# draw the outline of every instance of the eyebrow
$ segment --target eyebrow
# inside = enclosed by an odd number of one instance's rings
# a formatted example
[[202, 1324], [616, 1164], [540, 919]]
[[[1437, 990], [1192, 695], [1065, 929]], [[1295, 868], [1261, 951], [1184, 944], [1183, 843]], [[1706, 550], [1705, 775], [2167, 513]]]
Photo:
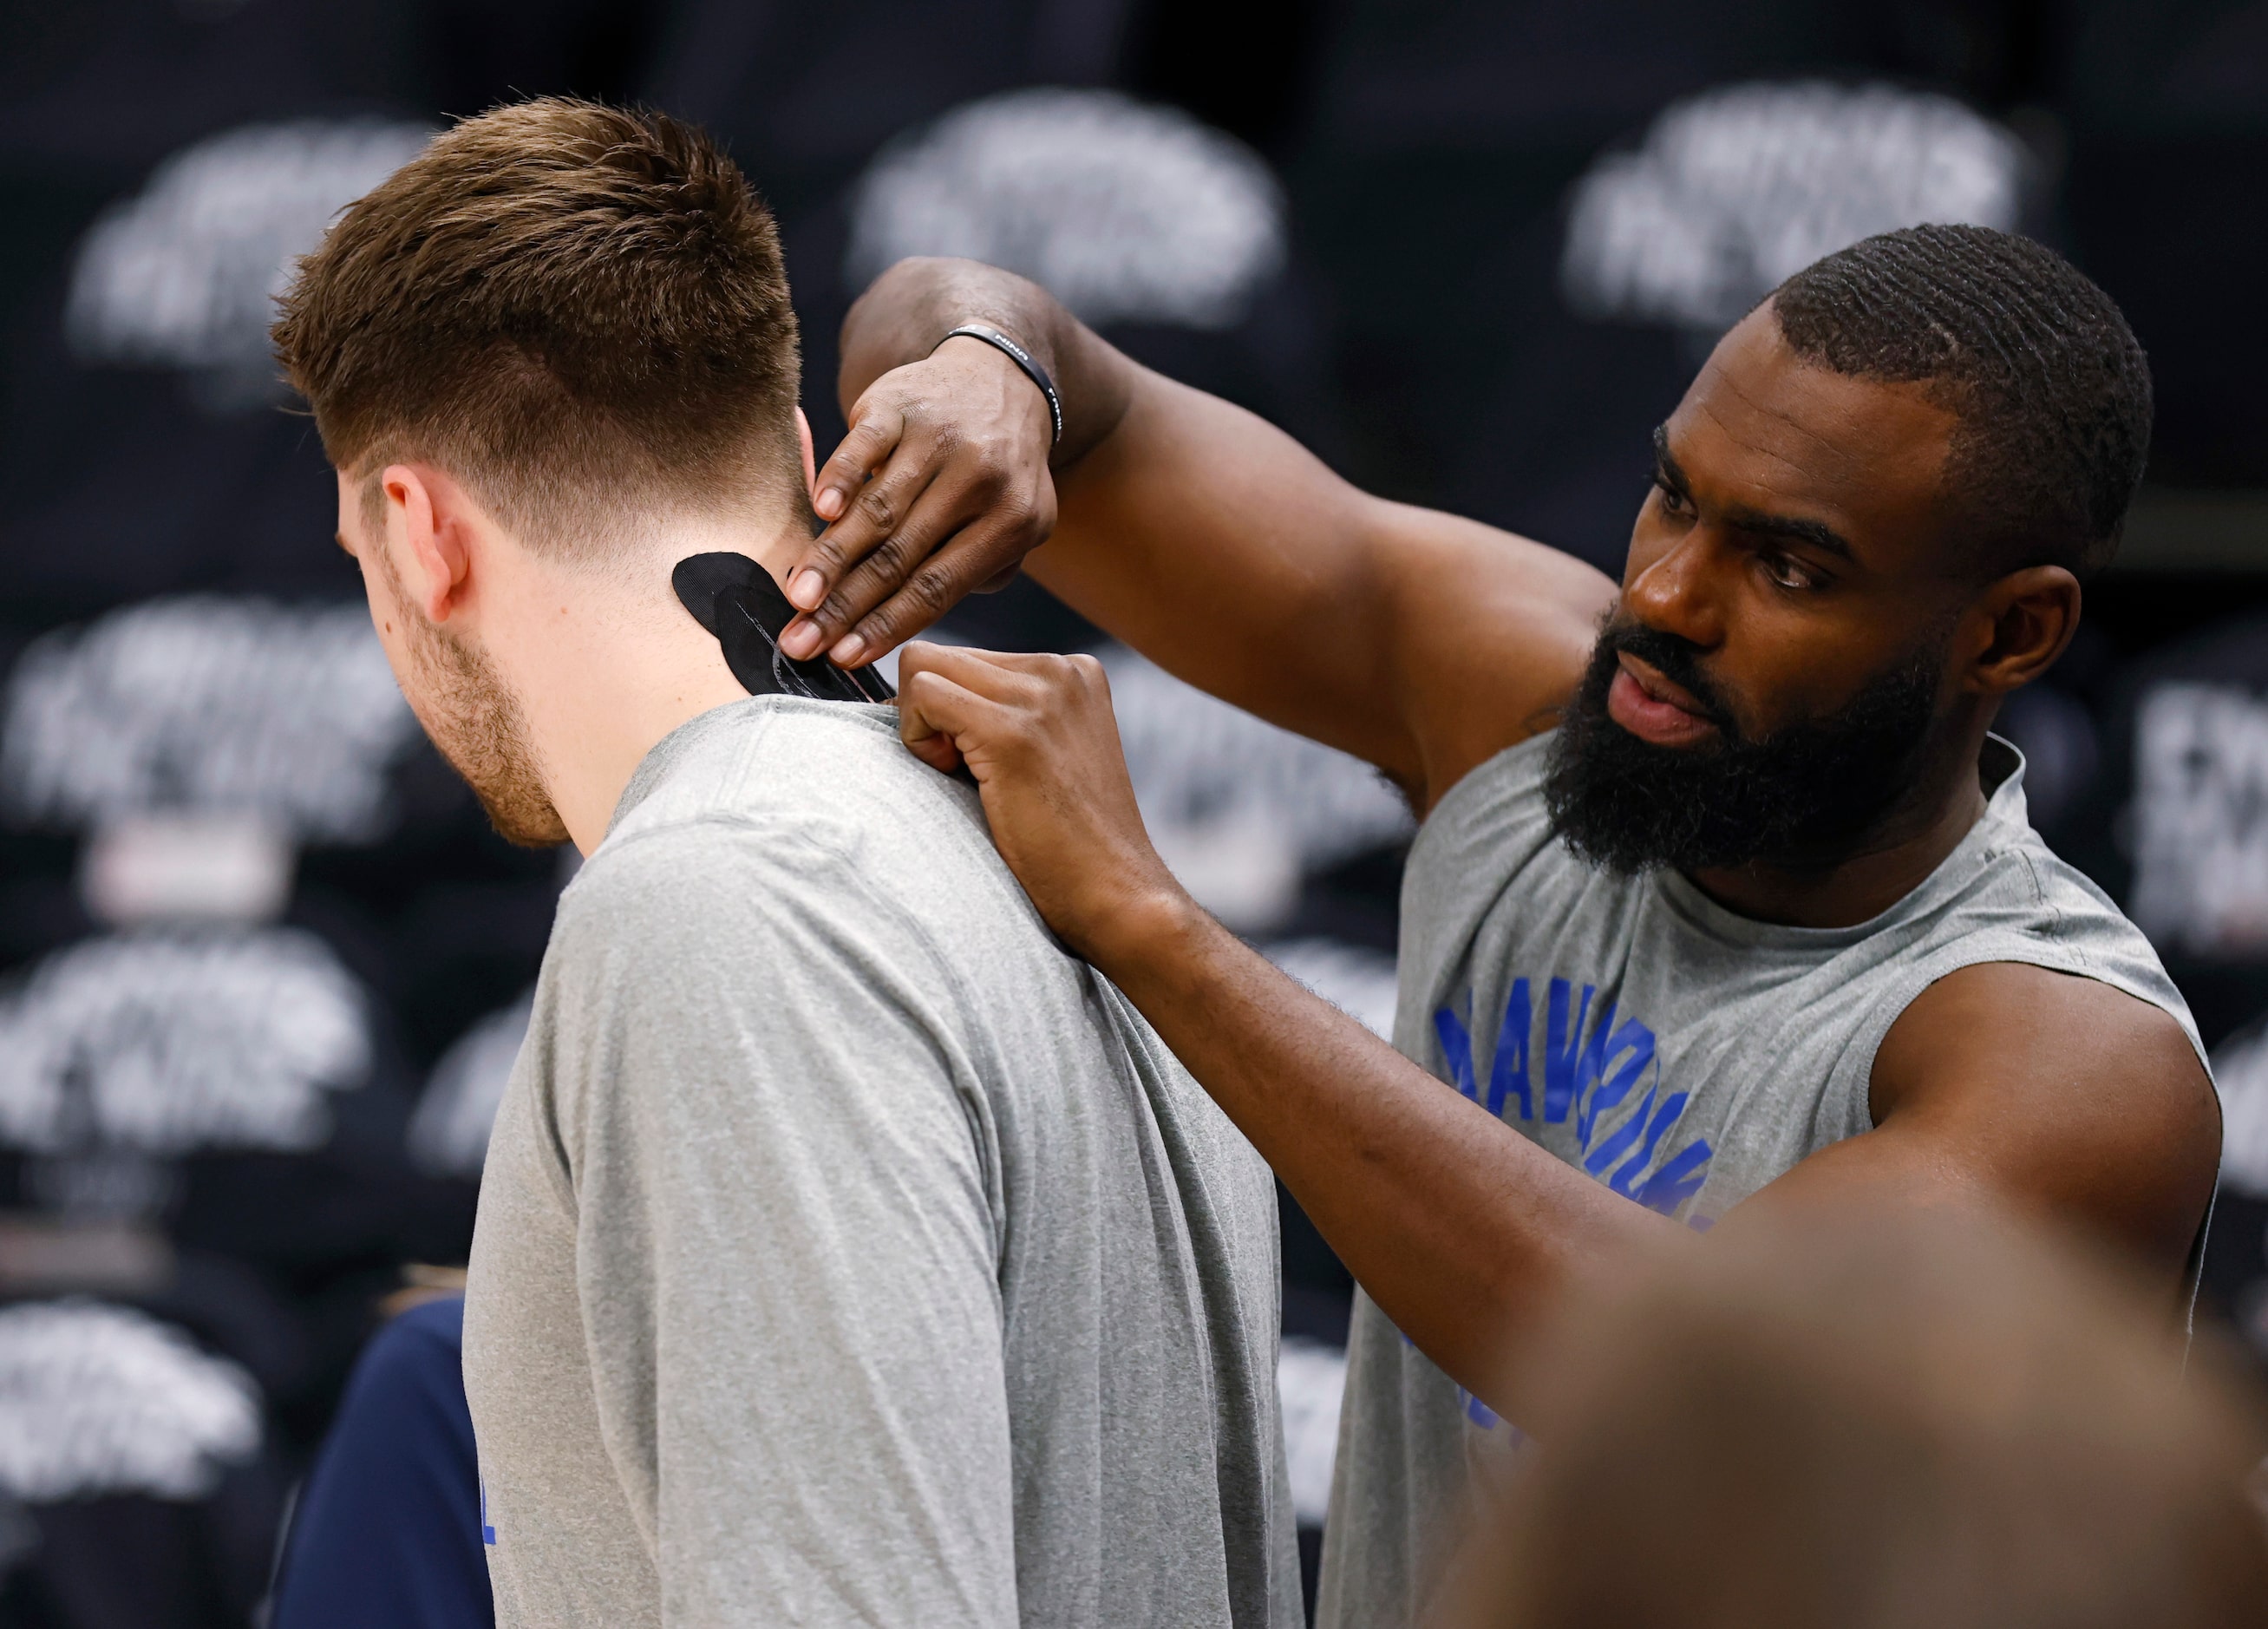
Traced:
[[[1744, 532], [1805, 542], [1826, 553], [1855, 564], [1857, 554], [1846, 538], [1822, 521], [1775, 514], [1736, 506], [1724, 512], [1723, 524]], [[1661, 480], [1679, 495], [1690, 498], [1690, 483], [1670, 451], [1666, 424], [1655, 427], [1653, 442]]]

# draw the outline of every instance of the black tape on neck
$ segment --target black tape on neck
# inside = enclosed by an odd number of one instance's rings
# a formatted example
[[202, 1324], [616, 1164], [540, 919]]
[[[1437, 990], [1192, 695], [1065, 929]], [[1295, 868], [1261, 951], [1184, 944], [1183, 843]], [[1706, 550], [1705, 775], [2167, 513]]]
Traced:
[[887, 704], [895, 698], [895, 689], [873, 667], [845, 671], [821, 657], [807, 662], [787, 658], [778, 647], [779, 636], [798, 614], [762, 564], [741, 554], [720, 552], [692, 556], [678, 563], [673, 571], [673, 587], [689, 613], [718, 640], [730, 670], [751, 694], [780, 694], [823, 700]]

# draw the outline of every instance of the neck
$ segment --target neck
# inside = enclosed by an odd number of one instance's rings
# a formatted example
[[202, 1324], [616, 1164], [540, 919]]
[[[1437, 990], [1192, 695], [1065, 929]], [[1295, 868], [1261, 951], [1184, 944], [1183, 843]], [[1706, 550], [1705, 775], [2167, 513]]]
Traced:
[[808, 530], [799, 514], [777, 524], [674, 522], [637, 549], [637, 564], [625, 571], [546, 567], [533, 577], [508, 648], [492, 645], [517, 697], [546, 790], [578, 850], [587, 857], [601, 841], [630, 779], [652, 748], [691, 719], [748, 695], [725, 665], [718, 642], [686, 611], [669, 581], [674, 564], [695, 553], [728, 551], [749, 555], [779, 576], [807, 541]]
[[1856, 925], [1887, 910], [1926, 879], [1962, 841], [1984, 812], [1987, 801], [1977, 770], [1990, 718], [1981, 716], [1954, 733], [1949, 748], [1932, 756], [1910, 796], [1899, 802], [1854, 853], [1815, 865], [1757, 861], [1738, 867], [1700, 870], [1689, 877], [1712, 900], [1743, 916], [1780, 925], [1826, 928]]

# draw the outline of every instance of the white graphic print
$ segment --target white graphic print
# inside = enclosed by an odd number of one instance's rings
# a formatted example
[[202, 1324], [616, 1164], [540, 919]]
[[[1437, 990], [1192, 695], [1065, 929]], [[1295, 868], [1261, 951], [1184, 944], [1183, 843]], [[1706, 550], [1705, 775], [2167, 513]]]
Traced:
[[1295, 903], [1301, 875], [1400, 837], [1412, 828], [1408, 806], [1371, 767], [1346, 755], [1281, 730], [1186, 684], [1123, 646], [1100, 652], [1109, 678], [1119, 728], [1138, 804], [1160, 854], [1195, 897], [1239, 931], [1258, 932], [1281, 921]]
[[482, 1172], [493, 1122], [532, 1018], [533, 991], [514, 1004], [482, 1018], [453, 1044], [437, 1064], [408, 1128], [407, 1143], [413, 1161], [421, 1168], [435, 1176], [477, 1178]]
[[319, 938], [294, 928], [236, 935], [144, 934], [86, 941], [50, 956], [0, 1008], [0, 1142], [44, 1154], [93, 1144], [167, 1157], [206, 1146], [302, 1150], [320, 1146], [331, 1131], [328, 1094], [362, 1086], [371, 1062], [363, 993]]
[[178, 1500], [210, 1494], [225, 1466], [249, 1459], [259, 1448], [261, 1434], [257, 1392], [239, 1366], [200, 1351], [182, 1332], [133, 1309], [86, 1301], [24, 1303], [0, 1310], [0, 1491], [14, 1500], [36, 1503], [114, 1493], [142, 1493]]
[[1171, 109], [1145, 106], [1112, 92], [1039, 89], [1009, 92], [969, 104], [885, 149], [856, 188], [845, 274], [855, 289], [907, 255], [937, 254], [974, 257], [1034, 278], [1088, 323], [1149, 322], [1211, 330], [1234, 326], [1285, 260], [1283, 203], [1274, 178], [1260, 158], [1232, 138]]
[[85, 629], [51, 632], [27, 649], [11, 681], [0, 757], [0, 788], [16, 814], [54, 824], [94, 823], [154, 812], [246, 814], [299, 839], [357, 842], [381, 837], [393, 819], [385, 776], [391, 763], [416, 737], [415, 725], [363, 608], [285, 607], [254, 599], [195, 596], [154, 601], [113, 613]]
[[2018, 218], [2026, 151], [2014, 135], [1944, 97], [1875, 85], [1847, 88], [1824, 83], [1735, 85], [1674, 105], [1657, 119], [1638, 151], [1602, 155], [1577, 185], [1562, 264], [1564, 294], [1577, 312], [1721, 332], [1787, 276], [1821, 257], [1877, 232], [1923, 223], [1964, 223], [2012, 230]]
[[2133, 919], [2160, 947], [2208, 955], [2251, 955], [2268, 946], [2268, 700], [2238, 687], [2174, 682], [2151, 689], [2138, 709], [2135, 747]]
[[297, 257], [315, 248], [333, 216], [416, 154], [431, 134], [424, 127], [389, 122], [313, 122], [245, 127], [205, 140], [167, 158], [139, 195], [107, 210], [82, 242], [66, 311], [66, 330], [75, 352], [89, 362], [184, 369], [196, 382], [201, 401], [220, 411], [260, 405], [281, 394], [268, 334], [275, 298], [289, 282]]

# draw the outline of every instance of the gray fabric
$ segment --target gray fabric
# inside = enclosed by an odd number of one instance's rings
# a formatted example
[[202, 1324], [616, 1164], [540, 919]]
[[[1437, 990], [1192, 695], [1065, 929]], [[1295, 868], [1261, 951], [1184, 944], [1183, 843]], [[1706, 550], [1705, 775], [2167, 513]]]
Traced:
[[[2028, 824], [2020, 755], [1994, 738], [1981, 765], [1991, 796], [1983, 819], [1922, 886], [1874, 921], [1843, 930], [1764, 925], [1721, 909], [1675, 873], [1622, 880], [1586, 866], [1550, 835], [1542, 792], [1548, 736], [1508, 749], [1453, 787], [1420, 830], [1404, 879], [1396, 1047], [1493, 1109], [1548, 1150], [1629, 1197], [1701, 1229], [1812, 1153], [1870, 1128], [1869, 1085], [1876, 1050], [1893, 1021], [1925, 987], [1963, 966], [1989, 962], [2027, 962], [2094, 978], [2164, 1008], [2198, 1044], [2192, 1019], [2147, 942], [2098, 888], [2048, 850]], [[1409, 1345], [1370, 1301], [1358, 1298], [1317, 1621], [1325, 1629], [1388, 1629], [1419, 1620], [1471, 1486], [1488, 1482], [1519, 1436]], [[1644, 1565], [1647, 1536], [1631, 1534], [1632, 1564]]]
[[1056, 945], [992, 849], [974, 792], [918, 764], [896, 741], [893, 711], [765, 696], [704, 714], [659, 745], [637, 773], [605, 841], [563, 896], [526, 1043], [498, 1117], [484, 1176], [468, 1295], [464, 1361], [482, 1466], [500, 1625], [1217, 1625], [1281, 1629], [1300, 1622], [1299, 1581], [1274, 1387], [1278, 1298], [1273, 1187], [1263, 1165], [1111, 986]]

